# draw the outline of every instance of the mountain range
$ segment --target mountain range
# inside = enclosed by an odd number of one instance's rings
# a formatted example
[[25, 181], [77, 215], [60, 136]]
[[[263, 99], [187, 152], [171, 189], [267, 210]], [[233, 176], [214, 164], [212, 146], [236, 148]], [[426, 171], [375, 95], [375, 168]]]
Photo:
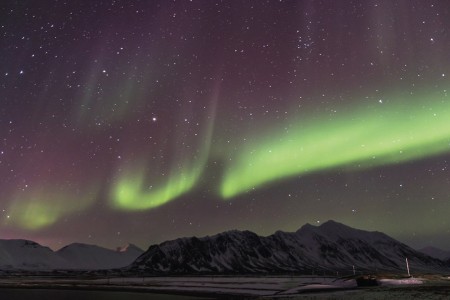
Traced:
[[0, 240], [0, 270], [43, 270], [66, 269], [89, 270], [120, 268], [128, 265], [144, 252], [134, 245], [129, 245], [124, 249], [116, 251], [93, 245], [75, 243], [64, 247], [57, 251], [53, 251], [49, 248], [32, 241], [19, 240]]
[[177, 239], [152, 246], [126, 269], [132, 273], [157, 274], [241, 274], [296, 273], [311, 274], [316, 272], [341, 273], [352, 273], [353, 269], [366, 272], [385, 271], [406, 273], [406, 257], [412, 271], [429, 272], [445, 272], [450, 270], [448, 263], [415, 250], [408, 246], [380, 232], [372, 232], [355, 229], [333, 221], [328, 221], [319, 226], [307, 224], [295, 232], [285, 232], [279, 231], [272, 235], [263, 237], [249, 231], [230, 231], [211, 236], [200, 238], [194, 237]]
[[448, 273], [450, 269], [450, 260], [440, 259], [414, 249], [380, 232], [372, 232], [356, 229], [334, 221], [329, 221], [317, 226], [306, 224], [295, 232], [278, 231], [272, 235], [264, 237], [249, 231], [234, 230], [200, 238], [195, 237], [181, 238], [150, 246], [145, 252], [133, 245], [119, 251], [115, 251], [92, 245], [74, 243], [55, 251], [31, 241], [23, 240], [0, 240], [0, 270], [92, 270], [119, 269], [120, 274], [137, 275], [162, 275], [267, 274], [353, 274], [353, 270], [357, 272], [386, 272], [406, 273], [405, 259], [408, 259], [411, 272], [431, 272]]

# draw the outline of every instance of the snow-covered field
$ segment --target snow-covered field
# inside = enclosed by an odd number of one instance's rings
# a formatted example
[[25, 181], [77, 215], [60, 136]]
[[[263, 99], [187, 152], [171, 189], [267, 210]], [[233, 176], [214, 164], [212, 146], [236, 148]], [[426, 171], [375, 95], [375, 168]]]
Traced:
[[269, 276], [257, 277], [205, 276], [203, 277], [168, 277], [124, 278], [80, 279], [23, 278], [6, 278], [0, 279], [0, 287], [15, 287], [28, 288], [37, 287], [96, 290], [94, 289], [137, 291], [141, 292], [201, 295], [210, 297], [227, 295], [232, 296], [246, 296], [270, 299], [409, 299], [413, 298], [424, 299], [447, 299], [450, 295], [450, 279], [439, 277], [434, 279], [424, 278], [387, 278], [379, 279], [379, 286], [367, 288], [358, 288], [354, 279], [328, 277], [298, 276]]
[[[193, 277], [171, 278], [159, 277], [141, 279], [141, 283], [138, 279], [125, 279], [125, 284], [132, 284], [138, 282], [139, 285], [144, 285], [152, 289], [162, 291], [174, 290], [179, 291], [188, 291], [201, 292], [217, 294], [248, 295], [253, 296], [290, 295], [295, 294], [301, 291], [323, 289], [322, 290], [356, 288], [356, 281], [352, 279], [347, 280], [331, 277], [266, 277]], [[120, 279], [114, 279], [113, 283]]]
[[205, 294], [221, 294], [251, 296], [292, 295], [301, 291], [314, 290], [347, 289], [356, 287], [356, 281], [352, 279], [342, 279], [331, 277], [284, 277], [280, 276], [272, 277], [268, 276], [260, 277], [242, 277], [214, 276], [206, 277], [156, 277], [134, 278], [106, 278], [90, 280], [66, 279], [36, 278], [24, 279], [12, 278], [0, 280], [0, 286], [13, 286], [28, 287], [49, 286], [73, 288], [104, 288], [117, 289], [124, 288], [128, 290], [145, 290], [151, 292], [167, 292]]
[[340, 300], [378, 300], [383, 299], [388, 300], [392, 299], [399, 300], [421, 299], [434, 300], [441, 300], [450, 299], [450, 286], [446, 285], [431, 285], [422, 287], [415, 286], [389, 287], [379, 287], [367, 289], [360, 289], [348, 291], [340, 291], [329, 293], [321, 293], [298, 295], [288, 298], [279, 298], [271, 297], [268, 299], [309, 300], [323, 300], [327, 299]]
[[402, 300], [419, 299], [438, 300], [450, 299], [450, 278], [437, 276], [432, 276], [432, 278], [405, 278], [401, 279], [389, 278], [383, 278], [378, 280], [379, 286], [375, 287], [346, 290], [335, 290], [331, 292], [320, 290], [316, 293], [309, 292], [305, 294], [296, 294], [289, 298], [285, 298], [280, 296], [275, 296], [269, 297], [270, 299], [309, 300], [320, 300], [324, 299], [343, 300], [365, 300], [394, 299]]

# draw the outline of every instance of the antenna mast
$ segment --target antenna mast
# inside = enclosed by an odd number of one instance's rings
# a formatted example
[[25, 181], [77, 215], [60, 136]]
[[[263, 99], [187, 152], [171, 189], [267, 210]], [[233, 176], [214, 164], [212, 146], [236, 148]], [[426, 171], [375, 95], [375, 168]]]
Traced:
[[406, 264], [407, 268], [408, 276], [411, 277], [410, 272], [408, 260], [406, 257]]

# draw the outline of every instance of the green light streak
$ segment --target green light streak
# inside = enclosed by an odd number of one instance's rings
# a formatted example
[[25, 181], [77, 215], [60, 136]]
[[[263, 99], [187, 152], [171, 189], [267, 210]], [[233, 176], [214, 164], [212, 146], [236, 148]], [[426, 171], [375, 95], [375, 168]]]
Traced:
[[216, 96], [212, 103], [212, 107], [205, 133], [201, 135], [200, 150], [189, 158], [184, 149], [177, 149], [175, 159], [172, 163], [172, 168], [169, 173], [167, 181], [161, 181], [162, 176], [151, 175], [147, 170], [151, 169], [151, 165], [144, 159], [139, 163], [140, 167], [125, 167], [125, 171], [122, 171], [116, 183], [111, 189], [110, 198], [115, 209], [130, 210], [145, 210], [155, 208], [167, 203], [179, 197], [193, 188], [197, 183], [202, 174], [208, 160], [212, 140], [217, 100]]
[[11, 224], [24, 229], [31, 230], [39, 230], [50, 226], [56, 223], [63, 218], [76, 212], [80, 212], [88, 208], [96, 199], [98, 193], [93, 190], [81, 194], [76, 191], [57, 191], [50, 189], [41, 188], [36, 190], [17, 193], [8, 209], [9, 217], [7, 221], [7, 225]]
[[180, 196], [191, 189], [196, 183], [202, 173], [204, 166], [203, 161], [200, 161], [195, 167], [186, 170], [182, 170], [180, 174], [171, 176], [166, 183], [156, 187], [150, 186], [146, 187], [145, 183], [147, 180], [145, 173], [134, 170], [121, 178], [119, 180], [118, 184], [114, 187], [112, 195], [113, 203], [115, 208], [127, 210], [144, 210], [158, 207]]
[[367, 168], [404, 162], [450, 151], [450, 105], [446, 96], [433, 95], [425, 95], [421, 97], [416, 96], [412, 99], [403, 99], [404, 105], [383, 104], [376, 107], [361, 109], [335, 117], [323, 116], [312, 121], [299, 122], [298, 126], [287, 131], [280, 131], [269, 134], [270, 138], [262, 138], [242, 149], [237, 149], [238, 156], [230, 162], [224, 176], [221, 187], [221, 197], [229, 198], [250, 190], [261, 185], [288, 177], [340, 167], [359, 168]]

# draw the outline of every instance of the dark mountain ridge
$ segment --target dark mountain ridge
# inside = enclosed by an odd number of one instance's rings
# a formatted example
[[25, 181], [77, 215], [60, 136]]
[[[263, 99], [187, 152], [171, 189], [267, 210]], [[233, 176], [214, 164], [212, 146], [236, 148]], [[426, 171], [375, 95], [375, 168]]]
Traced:
[[319, 226], [305, 225], [295, 232], [286, 232], [278, 231], [272, 235], [263, 238], [252, 232], [234, 230], [200, 238], [194, 237], [177, 239], [152, 246], [127, 268], [127, 271], [150, 274], [245, 274], [298, 273], [309, 274], [320, 271], [352, 273], [353, 267], [360, 271], [375, 271], [406, 272], [405, 258], [408, 258], [411, 270], [423, 272], [443, 272], [449, 270], [448, 265], [444, 262], [417, 251], [406, 245], [380, 232], [371, 232], [352, 228], [334, 221], [328, 221]]
[[446, 261], [446, 260], [450, 260], [450, 251], [446, 250], [444, 250], [434, 247], [428, 246], [430, 247], [425, 247], [418, 250], [419, 251], [428, 255], [435, 258]]

